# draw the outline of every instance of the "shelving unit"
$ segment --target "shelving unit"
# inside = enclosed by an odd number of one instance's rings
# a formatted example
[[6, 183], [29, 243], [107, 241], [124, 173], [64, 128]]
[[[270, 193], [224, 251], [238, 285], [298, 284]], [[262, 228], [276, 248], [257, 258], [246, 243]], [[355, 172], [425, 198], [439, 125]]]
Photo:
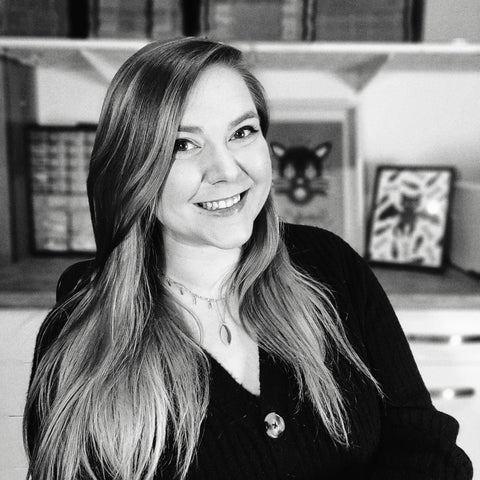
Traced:
[[[310, 42], [235, 42], [234, 45], [244, 52], [246, 59], [253, 68], [264, 71], [324, 72], [332, 75], [348, 86], [353, 95], [360, 94], [373, 78], [381, 72], [397, 71], [454, 72], [480, 72], [480, 44], [470, 44], [463, 42], [430, 44], [414, 43], [344, 43]], [[18, 104], [22, 114], [17, 114], [16, 125], [35, 117], [35, 74], [38, 69], [58, 70], [64, 72], [93, 73], [106, 86], [125, 59], [146, 44], [147, 40], [88, 39], [0, 37], [0, 57], [8, 72], [15, 68], [29, 73], [31, 91], [23, 92], [17, 87]], [[3, 157], [0, 161], [0, 170], [10, 177], [12, 192], [3, 191], [0, 195], [1, 204], [8, 206], [0, 210], [0, 217], [11, 216], [3, 222], [12, 228], [12, 234], [4, 242], [0, 237], [0, 265], [17, 249], [16, 258], [24, 258], [28, 249], [26, 243], [28, 228], [17, 205], [26, 203], [25, 198], [21, 198], [25, 182], [18, 168], [7, 161], [12, 149], [8, 142], [7, 124], [12, 114], [13, 103], [6, 101], [17, 78], [25, 77], [24, 73], [16, 71], [15, 75], [6, 75], [7, 79], [0, 96], [3, 101], [3, 117], [5, 141]], [[20, 227], [20, 233], [14, 232]]]
[[[255, 67], [291, 70], [319, 70], [332, 72], [357, 91], [362, 89], [381, 69], [397, 70], [452, 71], [478, 71], [480, 67], [480, 44], [472, 44], [461, 42], [429, 44], [411, 43], [344, 43], [310, 42], [233, 42], [232, 44], [241, 50], [249, 63]], [[79, 40], [67, 39], [2, 37], [0, 41], [0, 56], [15, 59], [29, 66], [56, 68], [79, 71], [89, 68], [96, 70], [109, 81], [122, 62], [130, 55], [146, 44], [147, 40], [126, 40], [98, 39]]]
[[[12, 156], [12, 145], [8, 143], [9, 134], [5, 134], [8, 122], [15, 116], [15, 126], [35, 118], [35, 73], [39, 68], [92, 74], [106, 86], [125, 59], [149, 41], [145, 40], [88, 39], [0, 37], [0, 58], [6, 71], [0, 101], [3, 117], [1, 129], [6, 136], [0, 161], [0, 172], [11, 181], [0, 194], [0, 217], [12, 232], [0, 239], [0, 265], [12, 257], [23, 258], [28, 250], [26, 239], [28, 232], [21, 206], [27, 204], [26, 199], [22, 197], [25, 181], [22, 177], [22, 165], [9, 165], [6, 159]], [[480, 44], [469, 44], [464, 42], [431, 44], [413, 43], [354, 43], [298, 42], [237, 42], [233, 44], [244, 52], [246, 59], [253, 68], [265, 71], [270, 70], [317, 72], [325, 72], [337, 78], [356, 96], [381, 72], [398, 71], [453, 72], [480, 72]], [[29, 90], [22, 91], [18, 83], [29, 77]], [[8, 99], [16, 88], [15, 103]], [[16, 228], [21, 234], [15, 234]]]

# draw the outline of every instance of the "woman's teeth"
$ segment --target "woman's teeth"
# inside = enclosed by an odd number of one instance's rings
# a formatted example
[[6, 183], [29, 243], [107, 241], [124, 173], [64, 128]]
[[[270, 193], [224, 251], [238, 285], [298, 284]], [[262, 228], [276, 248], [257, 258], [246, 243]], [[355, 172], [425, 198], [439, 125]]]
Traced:
[[228, 208], [239, 202], [241, 198], [240, 194], [235, 195], [229, 198], [217, 201], [207, 202], [201, 203], [200, 206], [205, 209], [210, 210], [210, 211], [223, 209]]

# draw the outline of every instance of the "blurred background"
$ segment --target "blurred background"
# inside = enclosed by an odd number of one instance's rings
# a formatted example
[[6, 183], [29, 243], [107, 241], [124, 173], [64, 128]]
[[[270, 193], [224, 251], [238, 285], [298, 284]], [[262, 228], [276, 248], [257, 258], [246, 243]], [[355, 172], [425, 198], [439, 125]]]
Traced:
[[108, 84], [123, 61], [150, 40], [195, 35], [226, 41], [238, 47], [264, 86], [271, 105], [272, 126], [269, 134], [275, 177], [275, 194], [280, 215], [287, 221], [317, 225], [336, 231], [369, 261], [393, 303], [436, 407], [455, 416], [460, 423], [459, 442], [480, 470], [480, 248], [480, 2], [473, 0], [332, 0], [2, 0], [0, 8], [0, 480], [25, 479], [26, 465], [21, 438], [21, 422], [36, 333], [48, 310], [55, 304], [55, 287], [60, 273], [73, 262], [94, 255], [95, 246], [91, 229], [85, 183], [96, 124]]

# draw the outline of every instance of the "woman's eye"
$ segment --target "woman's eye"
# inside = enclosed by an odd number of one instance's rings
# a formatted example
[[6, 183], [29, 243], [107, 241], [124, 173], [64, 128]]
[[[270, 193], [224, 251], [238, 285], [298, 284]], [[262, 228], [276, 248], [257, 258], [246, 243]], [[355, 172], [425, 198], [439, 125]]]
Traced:
[[177, 139], [175, 142], [174, 148], [174, 152], [185, 152], [193, 149], [195, 146], [191, 141], [184, 139]]
[[259, 131], [258, 130], [252, 126], [244, 126], [235, 131], [233, 135], [232, 134], [232, 139], [242, 139], [246, 138], [255, 133]]

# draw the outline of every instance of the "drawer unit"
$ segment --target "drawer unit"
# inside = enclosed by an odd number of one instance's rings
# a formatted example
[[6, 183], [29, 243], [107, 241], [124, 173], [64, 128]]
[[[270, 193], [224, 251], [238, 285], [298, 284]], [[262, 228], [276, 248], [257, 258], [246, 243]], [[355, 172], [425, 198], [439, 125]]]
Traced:
[[474, 472], [480, 472], [480, 443], [477, 438], [480, 427], [480, 311], [473, 309], [444, 309], [408, 310], [397, 310], [397, 314], [407, 337], [425, 383], [430, 392], [434, 404], [437, 409], [453, 416], [460, 424], [458, 443], [469, 455], [474, 465]]

